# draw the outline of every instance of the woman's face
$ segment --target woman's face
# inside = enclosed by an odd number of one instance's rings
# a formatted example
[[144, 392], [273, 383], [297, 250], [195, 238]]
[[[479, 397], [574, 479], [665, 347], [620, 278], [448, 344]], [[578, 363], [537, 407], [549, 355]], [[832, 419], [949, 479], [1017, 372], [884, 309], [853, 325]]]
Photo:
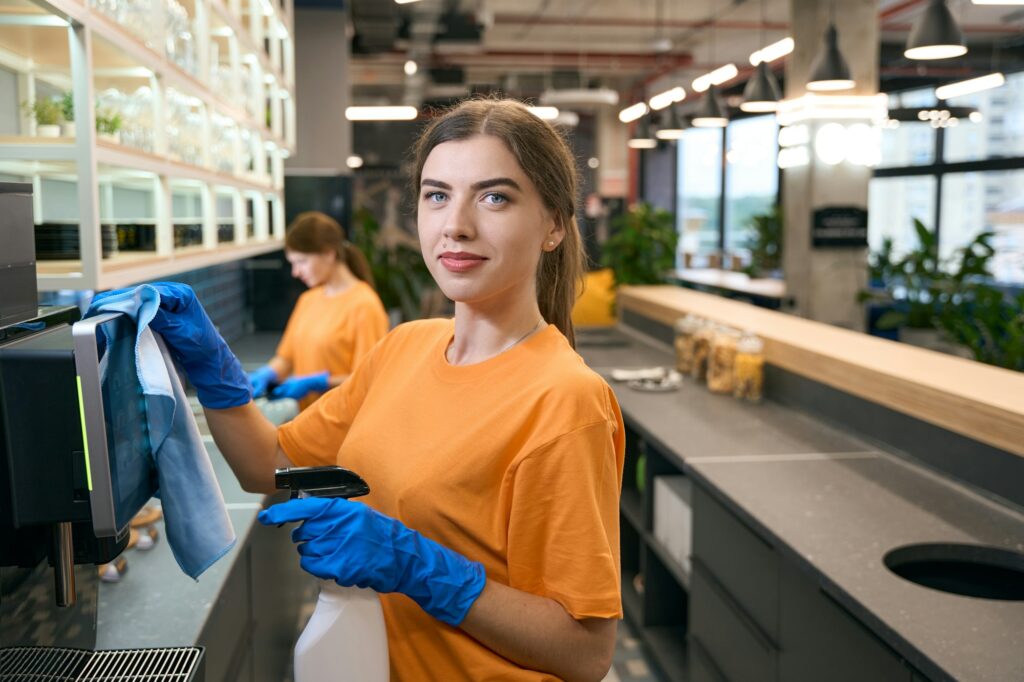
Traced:
[[502, 141], [492, 136], [478, 135], [465, 140], [445, 142], [432, 149], [423, 165], [418, 201], [417, 224], [422, 253], [434, 279], [447, 297], [456, 302], [495, 305], [519, 296], [536, 297], [535, 275], [542, 252], [554, 250], [565, 235], [545, 206], [536, 188]]
[[291, 276], [300, 280], [307, 286], [311, 288], [322, 284], [329, 279], [337, 260], [336, 254], [332, 251], [328, 251], [321, 253], [306, 253], [285, 249], [285, 257], [291, 265]]

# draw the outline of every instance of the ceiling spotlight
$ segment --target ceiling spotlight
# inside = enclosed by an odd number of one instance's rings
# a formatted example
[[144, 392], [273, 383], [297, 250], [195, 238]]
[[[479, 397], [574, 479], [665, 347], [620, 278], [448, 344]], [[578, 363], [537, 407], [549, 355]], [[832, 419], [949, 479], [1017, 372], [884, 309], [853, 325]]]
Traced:
[[658, 139], [667, 140], [676, 140], [682, 138], [685, 130], [684, 126], [678, 112], [677, 107], [671, 107], [667, 113], [667, 120], [664, 126], [660, 127], [655, 134]]
[[717, 88], [713, 85], [708, 88], [700, 107], [692, 120], [692, 126], [702, 128], [719, 128], [726, 127], [728, 123], [728, 118], [722, 107], [717, 94]]
[[918, 18], [909, 35], [904, 53], [905, 57], [918, 60], [934, 60], [951, 58], [963, 55], [967, 52], [962, 33], [944, 0], [930, 0], [926, 9]]
[[743, 95], [744, 100], [740, 105], [741, 110], [747, 112], [772, 112], [777, 110], [781, 94], [778, 82], [768, 66], [768, 61], [761, 61], [756, 65], [754, 73], [745, 88]]
[[418, 65], [416, 61], [410, 59], [405, 62], [404, 67], [404, 71], [407, 76], [412, 76], [416, 74], [418, 70]]
[[643, 118], [636, 127], [634, 132], [627, 144], [630, 148], [637, 149], [649, 149], [657, 147], [657, 140], [651, 135], [649, 119]]
[[351, 155], [346, 158], [346, 164], [348, 168], [352, 169], [356, 169], [361, 167], [364, 163], [363, 157], [356, 155]]
[[855, 84], [851, 77], [849, 66], [838, 48], [838, 34], [834, 24], [830, 23], [825, 33], [825, 45], [812, 64], [810, 79], [806, 86], [809, 91], [838, 91], [852, 89]]

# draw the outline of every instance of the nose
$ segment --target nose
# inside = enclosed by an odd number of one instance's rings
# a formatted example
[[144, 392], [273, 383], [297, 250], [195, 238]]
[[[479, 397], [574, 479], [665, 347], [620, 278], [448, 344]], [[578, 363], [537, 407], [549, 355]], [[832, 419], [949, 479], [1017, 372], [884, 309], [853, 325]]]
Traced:
[[476, 234], [476, 216], [472, 199], [453, 202], [452, 209], [448, 211], [443, 227], [443, 235], [445, 239], [454, 242], [472, 240]]

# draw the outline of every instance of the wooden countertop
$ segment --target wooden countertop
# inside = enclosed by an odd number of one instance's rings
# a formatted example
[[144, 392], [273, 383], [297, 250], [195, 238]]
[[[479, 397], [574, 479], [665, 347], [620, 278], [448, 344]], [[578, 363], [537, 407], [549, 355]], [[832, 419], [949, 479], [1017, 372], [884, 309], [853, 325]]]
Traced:
[[1024, 457], [1024, 374], [768, 310], [717, 296], [671, 286], [623, 286], [618, 291], [618, 306], [670, 326], [685, 312], [758, 334], [765, 340], [766, 361], [781, 368], [1012, 453]]

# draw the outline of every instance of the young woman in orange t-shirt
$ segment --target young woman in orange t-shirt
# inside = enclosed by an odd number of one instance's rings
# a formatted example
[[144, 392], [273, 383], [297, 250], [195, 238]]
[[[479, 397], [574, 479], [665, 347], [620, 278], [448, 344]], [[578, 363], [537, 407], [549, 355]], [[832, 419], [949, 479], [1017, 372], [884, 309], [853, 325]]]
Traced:
[[339, 223], [323, 212], [309, 211], [298, 215], [288, 227], [285, 238], [285, 255], [291, 266], [291, 274], [310, 288], [298, 299], [275, 355], [267, 364], [248, 374], [255, 398], [270, 394], [272, 398], [296, 398], [303, 410], [325, 391], [343, 382], [359, 362], [388, 331], [387, 314], [373, 287], [373, 280], [369, 265], [361, 251], [347, 240]]
[[417, 224], [423, 256], [440, 288], [455, 304], [454, 320], [423, 320], [400, 325], [381, 341], [347, 380], [285, 426], [275, 429], [252, 403], [229, 353], [191, 292], [171, 284], [162, 291], [161, 311], [151, 325], [166, 338], [197, 389], [216, 443], [246, 490], [272, 492], [275, 467], [336, 463], [361, 473], [372, 489], [362, 501], [315, 498], [291, 500], [260, 513], [262, 523], [303, 522], [293, 532], [303, 568], [320, 578], [375, 589], [381, 596], [387, 628], [392, 680], [601, 680], [611, 665], [617, 619], [621, 617], [618, 515], [624, 448], [622, 417], [610, 388], [574, 352], [570, 311], [582, 279], [582, 250], [575, 216], [577, 174], [570, 149], [555, 130], [516, 101], [473, 100], [456, 107], [427, 126], [416, 147]]

